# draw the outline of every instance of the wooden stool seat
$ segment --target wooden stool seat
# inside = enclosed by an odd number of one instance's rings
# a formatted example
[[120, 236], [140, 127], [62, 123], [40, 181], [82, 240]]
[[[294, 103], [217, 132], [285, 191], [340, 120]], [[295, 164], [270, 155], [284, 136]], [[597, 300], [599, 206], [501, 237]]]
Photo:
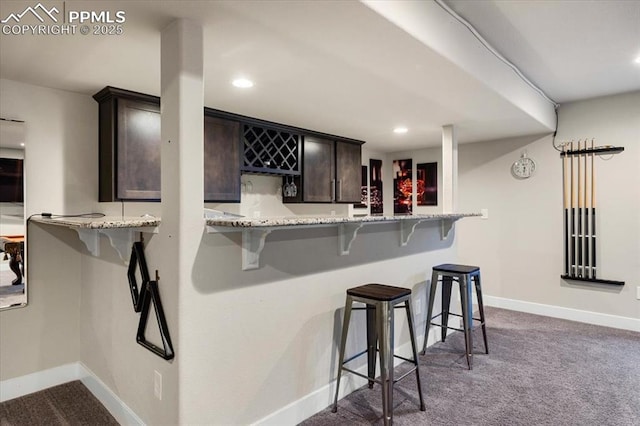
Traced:
[[454, 273], [457, 274], [469, 274], [480, 271], [480, 268], [476, 266], [465, 265], [451, 264], [443, 264], [432, 267], [434, 271]]
[[411, 294], [411, 289], [402, 288], [379, 284], [367, 284], [365, 285], [353, 288], [347, 290], [347, 294], [352, 296], [366, 298], [378, 301], [391, 301]]

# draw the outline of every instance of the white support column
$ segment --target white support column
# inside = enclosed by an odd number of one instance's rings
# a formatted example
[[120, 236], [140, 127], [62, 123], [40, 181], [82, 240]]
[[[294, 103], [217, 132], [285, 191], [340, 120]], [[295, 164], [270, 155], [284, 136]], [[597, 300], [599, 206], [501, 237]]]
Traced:
[[[204, 149], [203, 134], [204, 119], [203, 112], [203, 32], [201, 24], [187, 19], [177, 19], [162, 31], [161, 38], [161, 168], [161, 215], [159, 264], [159, 287], [176, 355], [172, 369], [164, 374], [165, 388], [162, 405], [171, 405], [168, 418], [163, 422], [176, 424], [183, 423], [181, 418], [189, 390], [185, 383], [194, 379], [187, 367], [198, 354], [188, 350], [193, 338], [187, 331], [190, 321], [188, 305], [195, 290], [193, 271], [204, 228], [203, 209], [204, 205], [203, 198], [204, 191], [203, 174]], [[167, 410], [159, 405], [156, 410]], [[163, 421], [155, 419], [156, 424]]]
[[454, 213], [457, 209], [457, 192], [458, 170], [458, 146], [454, 126], [452, 125], [445, 125], [442, 131], [442, 165], [443, 213]]

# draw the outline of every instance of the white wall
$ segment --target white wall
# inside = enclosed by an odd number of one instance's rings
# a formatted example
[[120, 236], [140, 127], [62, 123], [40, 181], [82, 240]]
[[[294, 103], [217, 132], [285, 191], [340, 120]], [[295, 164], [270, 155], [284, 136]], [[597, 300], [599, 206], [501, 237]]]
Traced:
[[[101, 258], [92, 257], [74, 231], [33, 223], [29, 228], [27, 252], [28, 284], [28, 307], [0, 312], [0, 379], [4, 380], [79, 361], [95, 373], [120, 399], [149, 424], [177, 423], [177, 396], [174, 392], [178, 367], [166, 362], [137, 344], [135, 339], [139, 315], [133, 312], [124, 263], [102, 237]], [[0, 79], [0, 112], [2, 116], [25, 120], [26, 211], [28, 215], [43, 212], [66, 214], [95, 211], [120, 215], [123, 206], [119, 203], [97, 203], [98, 104], [89, 96], [29, 85]], [[146, 212], [157, 213], [159, 205], [150, 203], [127, 203], [124, 207], [126, 215], [138, 215]], [[153, 398], [153, 370], [162, 372], [165, 387], [163, 402]], [[166, 298], [164, 305], [175, 331], [177, 321], [177, 301]], [[149, 335], [154, 336], [152, 317]], [[154, 245], [152, 240], [149, 248], [153, 253]]]
[[[186, 424], [247, 424], [258, 420], [330, 384], [336, 375], [337, 351], [346, 289], [372, 281], [412, 288], [424, 307], [426, 276], [433, 265], [453, 259], [452, 239], [440, 241], [438, 223], [420, 225], [407, 247], [399, 247], [398, 224], [364, 226], [347, 256], [339, 256], [336, 227], [275, 231], [269, 235], [260, 259], [261, 269], [250, 271], [241, 271], [241, 234], [204, 234], [199, 248], [194, 275], [195, 288], [189, 300], [180, 301], [190, 308], [180, 313], [180, 320], [192, 326], [182, 328], [182, 339], [188, 346], [179, 349], [188, 352], [191, 361], [182, 365], [180, 373], [189, 387], [180, 389], [186, 411], [180, 413], [180, 422]], [[356, 341], [364, 348], [364, 323], [354, 318], [350, 351], [354, 354]], [[398, 342], [407, 342], [408, 334], [405, 327], [398, 335]], [[417, 326], [424, 327], [424, 308]], [[330, 394], [325, 394], [324, 406], [330, 405]], [[404, 323], [398, 310], [399, 326]]]
[[[636, 300], [636, 286], [640, 286], [640, 178], [637, 170], [640, 159], [640, 92], [636, 92], [562, 105], [559, 111], [559, 126], [557, 141], [595, 138], [596, 145], [625, 146], [625, 151], [607, 161], [596, 159], [597, 191], [598, 274], [600, 278], [625, 281], [627, 285], [619, 287], [560, 280], [563, 269], [562, 163], [558, 152], [552, 147], [551, 136], [518, 138], [459, 146], [460, 158], [459, 166], [460, 210], [465, 211], [489, 208], [489, 219], [460, 221], [458, 228], [460, 261], [482, 266], [484, 292], [488, 295], [630, 318], [640, 319], [640, 301]], [[538, 162], [535, 176], [526, 180], [515, 180], [510, 173], [511, 164], [525, 151]]]
[[[0, 116], [25, 120], [25, 147], [26, 198], [25, 207], [27, 215], [44, 211], [63, 213], [87, 203], [90, 183], [97, 181], [89, 171], [95, 167], [88, 160], [91, 152], [97, 152], [94, 148], [96, 117], [86, 113], [94, 108], [90, 97], [3, 80], [0, 80]], [[77, 361], [79, 357], [80, 256], [77, 238], [67, 238], [65, 233], [54, 230], [43, 230], [30, 226], [27, 243], [28, 307], [0, 312], [0, 379], [4, 380]]]

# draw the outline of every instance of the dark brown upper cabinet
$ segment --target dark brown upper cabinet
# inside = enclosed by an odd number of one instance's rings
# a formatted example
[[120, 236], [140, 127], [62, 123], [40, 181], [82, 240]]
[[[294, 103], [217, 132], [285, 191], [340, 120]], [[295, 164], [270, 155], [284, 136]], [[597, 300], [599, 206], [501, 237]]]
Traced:
[[[329, 203], [336, 202], [353, 203], [360, 202], [361, 196], [361, 142], [355, 142], [337, 141], [321, 137], [311, 136], [305, 136], [303, 143], [303, 161], [301, 177], [292, 179], [299, 190], [295, 197], [283, 197], [284, 202]], [[284, 177], [283, 185], [289, 184], [292, 180]]]
[[240, 122], [212, 116], [210, 111], [205, 107], [204, 128], [204, 197], [206, 202], [240, 202], [240, 131]]
[[[297, 190], [295, 197], [284, 198], [284, 202], [359, 202], [361, 189], [361, 146], [363, 142], [316, 132], [204, 107], [204, 201], [209, 202], [240, 202], [240, 177], [242, 173], [266, 174], [283, 176], [287, 182], [295, 182]], [[136, 92], [106, 86], [93, 97], [99, 104], [99, 201], [159, 201], [161, 194], [161, 131], [160, 98]]]
[[160, 127], [161, 123], [160, 110], [160, 99], [157, 97], [110, 87], [106, 87], [95, 95], [94, 99], [99, 103], [99, 201], [134, 200], [159, 200], [161, 180], [160, 169]]
[[[111, 87], [106, 87], [93, 97], [99, 104], [99, 202], [122, 201], [159, 201], [161, 196], [161, 129], [160, 98], [144, 94]], [[238, 121], [213, 116], [210, 109], [205, 108], [204, 127], [204, 200], [208, 202], [240, 202], [240, 161], [239, 157], [240, 125]]]
[[361, 153], [361, 145], [347, 142], [336, 141], [336, 195], [335, 200], [338, 202], [357, 203], [361, 202], [362, 181]]
[[303, 161], [302, 192], [302, 200], [305, 202], [333, 202], [335, 198], [335, 145], [334, 141], [319, 138], [309, 137], [305, 137], [303, 147]]

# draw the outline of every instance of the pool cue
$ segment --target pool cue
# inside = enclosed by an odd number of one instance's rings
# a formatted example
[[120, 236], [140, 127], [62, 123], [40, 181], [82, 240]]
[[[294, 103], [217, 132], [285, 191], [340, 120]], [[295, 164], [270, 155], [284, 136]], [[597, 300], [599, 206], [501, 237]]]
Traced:
[[[577, 273], [579, 277], [583, 277], [583, 225], [583, 205], [584, 201], [583, 199], [582, 178], [582, 156], [579, 152], [577, 160], [578, 164], [577, 185], [578, 213], [577, 222]], [[582, 150], [581, 142], [578, 140], [578, 151]]]
[[[588, 188], [589, 178], [588, 158], [590, 157], [590, 153], [585, 153], [584, 158], [584, 183], [583, 187], [584, 195], [583, 197], [584, 201], [584, 214], [583, 237], [583, 243], [584, 253], [583, 258], [584, 262], [583, 267], [583, 276], [588, 278], [590, 274], [590, 262], [589, 258], [590, 244], [589, 221], [589, 214], [590, 206], [588, 197], [589, 193]], [[584, 150], [588, 150], [587, 141], [585, 140]]]
[[[593, 152], [591, 155], [591, 167], [592, 171], [591, 178], [591, 209], [592, 207], [591, 216], [591, 240], [592, 254], [591, 258], [592, 262], [591, 274], [591, 278], [596, 279], [596, 221], [595, 217], [596, 211], [595, 183], [595, 155]], [[592, 138], [591, 148], [594, 149], [594, 142]]]
[[[575, 249], [576, 240], [575, 229], [575, 208], [574, 185], [574, 165], [573, 157], [570, 158], [570, 183], [571, 215], [570, 213], [571, 221], [571, 276], [576, 276]], [[574, 148], [574, 144], [572, 140], [570, 146], [570, 151], [572, 152]]]
[[569, 198], [568, 193], [569, 191], [567, 186], [569, 182], [568, 175], [567, 177], [568, 169], [567, 163], [568, 157], [566, 148], [566, 144], [563, 144], [562, 150], [564, 155], [562, 167], [563, 169], [563, 195], [564, 217], [564, 250], [565, 276], [570, 274], [569, 245]]

